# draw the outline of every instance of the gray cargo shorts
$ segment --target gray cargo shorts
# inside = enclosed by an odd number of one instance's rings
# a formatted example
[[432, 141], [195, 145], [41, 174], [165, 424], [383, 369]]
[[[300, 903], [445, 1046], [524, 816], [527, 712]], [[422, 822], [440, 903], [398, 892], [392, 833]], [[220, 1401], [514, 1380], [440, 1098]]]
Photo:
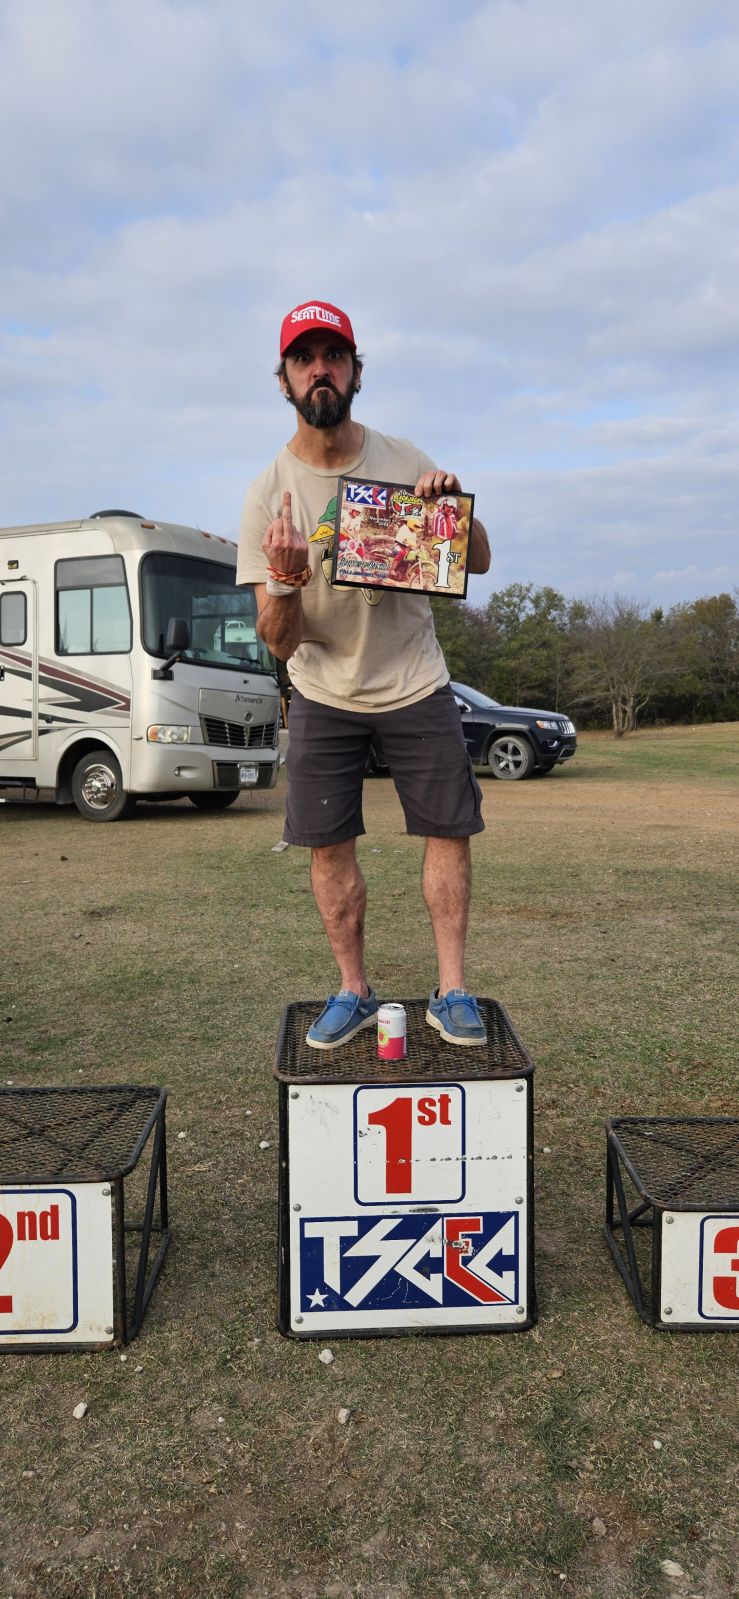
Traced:
[[307, 699], [295, 690], [290, 701], [285, 840], [294, 845], [317, 848], [341, 843], [366, 833], [362, 813], [363, 778], [372, 736], [380, 742], [403, 809], [408, 834], [426, 837], [467, 837], [482, 831], [481, 792], [472, 770], [463, 735], [461, 718], [449, 684], [402, 709], [378, 713], [348, 712]]

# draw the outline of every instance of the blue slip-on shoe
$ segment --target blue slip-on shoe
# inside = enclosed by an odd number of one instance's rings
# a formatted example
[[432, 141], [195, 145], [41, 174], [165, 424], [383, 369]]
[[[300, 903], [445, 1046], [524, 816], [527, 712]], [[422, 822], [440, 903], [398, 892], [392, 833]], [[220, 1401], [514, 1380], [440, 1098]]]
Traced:
[[336, 995], [329, 995], [325, 1008], [310, 1028], [306, 1036], [306, 1042], [309, 1046], [320, 1049], [330, 1049], [347, 1042], [361, 1030], [375, 1023], [379, 1007], [375, 992], [370, 988], [368, 997], [364, 999], [351, 990], [342, 990]]
[[486, 1032], [476, 998], [462, 989], [451, 989], [441, 998], [436, 990], [431, 993], [425, 1020], [438, 1031], [444, 1040], [452, 1044], [467, 1046], [481, 1046], [486, 1044]]

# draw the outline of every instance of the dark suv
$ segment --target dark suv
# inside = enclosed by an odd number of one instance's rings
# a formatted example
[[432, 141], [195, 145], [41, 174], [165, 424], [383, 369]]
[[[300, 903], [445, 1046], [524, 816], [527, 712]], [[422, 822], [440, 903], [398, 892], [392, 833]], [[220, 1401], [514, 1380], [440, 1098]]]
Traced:
[[[529, 777], [536, 771], [542, 774], [550, 773], [555, 766], [571, 758], [576, 751], [576, 731], [572, 722], [559, 712], [504, 706], [480, 692], [460, 683], [450, 682], [460, 712], [466, 745], [473, 765], [487, 765], [495, 778], [512, 781]], [[368, 772], [383, 773], [388, 770], [379, 741], [373, 739], [368, 766]]]

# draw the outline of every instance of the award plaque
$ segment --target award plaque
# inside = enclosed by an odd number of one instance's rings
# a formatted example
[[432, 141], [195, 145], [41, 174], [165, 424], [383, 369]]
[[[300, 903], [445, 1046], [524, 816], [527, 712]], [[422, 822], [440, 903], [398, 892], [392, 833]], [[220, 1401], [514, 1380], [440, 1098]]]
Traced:
[[425, 500], [406, 485], [340, 477], [337, 501], [332, 580], [336, 585], [399, 590], [462, 598], [466, 597], [468, 548], [474, 510], [473, 494], [444, 492]]

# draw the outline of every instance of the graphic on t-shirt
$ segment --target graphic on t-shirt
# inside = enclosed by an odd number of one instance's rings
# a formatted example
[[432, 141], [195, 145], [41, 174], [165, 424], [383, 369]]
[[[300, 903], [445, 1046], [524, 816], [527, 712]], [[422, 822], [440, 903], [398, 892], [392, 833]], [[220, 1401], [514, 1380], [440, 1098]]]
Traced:
[[341, 478], [336, 513], [337, 538], [332, 543], [332, 577], [335, 585], [422, 591], [462, 598], [466, 592], [469, 535], [473, 516], [474, 496], [459, 492], [423, 497], [404, 485]]
[[[338, 499], [337, 495], [332, 495], [314, 531], [309, 537], [308, 542], [322, 542], [325, 547], [321, 553], [321, 566], [323, 574], [330, 587], [334, 587], [332, 575], [335, 527]], [[364, 598], [371, 606], [380, 603], [383, 594], [376, 589], [360, 588]]]
[[308, 542], [320, 542], [333, 539], [335, 531], [335, 521], [337, 506], [337, 495], [331, 496], [331, 498], [314, 531], [309, 537]]

